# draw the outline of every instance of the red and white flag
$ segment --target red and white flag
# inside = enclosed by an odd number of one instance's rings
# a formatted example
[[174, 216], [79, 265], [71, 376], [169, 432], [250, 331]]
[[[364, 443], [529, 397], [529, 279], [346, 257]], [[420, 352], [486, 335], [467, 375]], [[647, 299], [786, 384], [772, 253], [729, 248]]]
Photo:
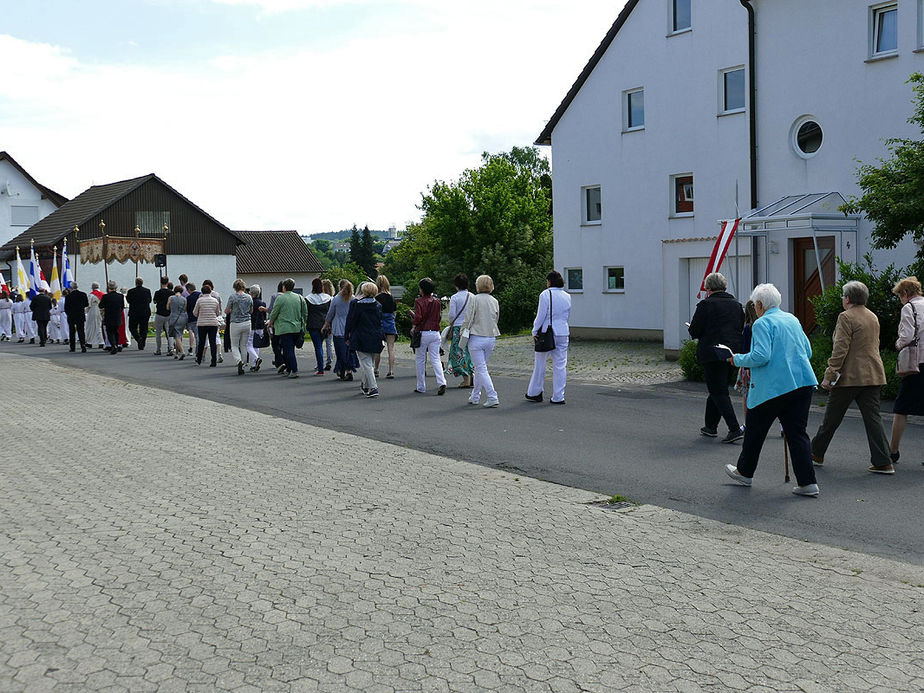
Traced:
[[718, 272], [723, 262], [739, 224], [740, 218], [732, 220], [727, 220], [722, 222], [721, 231], [717, 239], [705, 271], [699, 292], [697, 293], [698, 298], [702, 298], [705, 293], [705, 278], [710, 274], [714, 272]]
[[2, 272], [0, 272], [0, 293], [7, 293], [7, 294], [11, 293], [7, 284], [3, 276]]

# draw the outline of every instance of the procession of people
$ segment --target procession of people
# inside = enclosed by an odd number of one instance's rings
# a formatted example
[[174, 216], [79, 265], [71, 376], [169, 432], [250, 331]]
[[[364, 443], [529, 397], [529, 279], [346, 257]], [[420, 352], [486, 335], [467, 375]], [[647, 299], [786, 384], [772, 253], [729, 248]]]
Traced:
[[[880, 387], [887, 381], [879, 350], [879, 320], [866, 306], [870, 290], [858, 280], [845, 283], [842, 289], [843, 309], [833, 336], [833, 350], [819, 386], [830, 392], [822, 424], [812, 439], [806, 429], [813, 394], [819, 385], [811, 364], [812, 348], [799, 320], [781, 309], [782, 295], [772, 283], [755, 287], [745, 310], [730, 292], [724, 276], [715, 271], [704, 278], [705, 296], [687, 325], [691, 337], [698, 339], [697, 357], [703, 367], [708, 394], [701, 436], [717, 437], [720, 420], [729, 427], [722, 443], [743, 442], [737, 463], [725, 465], [726, 475], [744, 487], [752, 484], [762, 446], [774, 422], [780, 423], [797, 481], [792, 493], [810, 498], [820, 495], [814, 469], [825, 464], [825, 453], [851, 402], [858, 404], [870, 448], [869, 473], [894, 475], [908, 415], [924, 415], [924, 350], [917, 346], [924, 336], [924, 297], [917, 277], [905, 277], [893, 287], [903, 306], [896, 348], [912, 366], [904, 372], [894, 414], [890, 441], [884, 432], [880, 410]], [[324, 363], [324, 340], [332, 336], [337, 358], [332, 371], [345, 382], [360, 372], [360, 392], [367, 398], [379, 398], [379, 365], [382, 352], [387, 350], [388, 378], [394, 378], [397, 305], [384, 275], [356, 286], [342, 278], [336, 296], [329, 280], [314, 279], [310, 295], [301, 296], [291, 278], [281, 282], [267, 304], [262, 299], [262, 287], [236, 279], [226, 303], [207, 277], [199, 289], [182, 274], [175, 285], [165, 275], [153, 296], [140, 277], [130, 291], [110, 280], [104, 294], [94, 282], [88, 295], [74, 282], [55, 299], [44, 281], [33, 294], [0, 292], [0, 341], [65, 344], [72, 352], [97, 347], [115, 356], [133, 342], [144, 351], [153, 314], [156, 356], [166, 355], [181, 361], [189, 354], [200, 366], [207, 355], [210, 368], [222, 363], [222, 350], [230, 352], [238, 376], [261, 371], [261, 348], [272, 346], [274, 372], [292, 379], [300, 377], [297, 353], [309, 335], [315, 357], [314, 376], [324, 376], [331, 368], [330, 350]], [[501, 404], [488, 367], [499, 331], [500, 304], [493, 296], [494, 278], [478, 275], [471, 294], [468, 277], [460, 273], [454, 278], [455, 293], [448, 303], [448, 326], [440, 332], [444, 308], [431, 278], [420, 279], [412, 317], [411, 346], [416, 355], [416, 394], [426, 394], [428, 365], [437, 384], [436, 396], [445, 395], [448, 375], [462, 379], [458, 387], [472, 390], [467, 403], [491, 409]], [[532, 332], [535, 353], [534, 368], [524, 396], [529, 402], [543, 403], [547, 363], [552, 358], [551, 404], [565, 405], [571, 300], [560, 272], [550, 271], [540, 295]], [[744, 388], [744, 424], [740, 425], [728, 390], [737, 370], [737, 383]]]

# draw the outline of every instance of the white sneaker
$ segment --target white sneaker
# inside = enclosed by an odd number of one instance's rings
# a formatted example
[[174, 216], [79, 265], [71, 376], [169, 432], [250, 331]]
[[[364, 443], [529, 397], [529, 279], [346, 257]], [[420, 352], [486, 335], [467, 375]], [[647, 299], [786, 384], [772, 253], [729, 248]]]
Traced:
[[819, 494], [819, 488], [817, 484], [810, 484], [803, 486], [794, 486], [791, 492], [796, 495], [810, 497], [817, 497]]
[[499, 400], [497, 399], [488, 399], [482, 406], [486, 408], [491, 408], [498, 407], [499, 405]]
[[752, 483], [752, 479], [744, 476], [739, 473], [736, 466], [731, 464], [726, 464], [725, 467], [726, 474], [731, 478], [743, 486], [750, 487]]
[[478, 400], [470, 398], [467, 400], [469, 405], [477, 405], [479, 404], [479, 400]]

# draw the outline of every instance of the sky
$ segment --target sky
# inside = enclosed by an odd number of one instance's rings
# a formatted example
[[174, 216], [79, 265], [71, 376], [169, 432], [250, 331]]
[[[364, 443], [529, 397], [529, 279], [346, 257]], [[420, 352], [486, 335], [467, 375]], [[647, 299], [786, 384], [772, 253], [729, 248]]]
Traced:
[[483, 151], [494, 153], [533, 143], [620, 11], [625, 0], [75, 0], [0, 0], [0, 145], [41, 183], [71, 198], [93, 185], [154, 173], [232, 229], [293, 229], [308, 234], [366, 225], [375, 230], [419, 220], [419, 200], [433, 182], [457, 180], [465, 169], [479, 166]]

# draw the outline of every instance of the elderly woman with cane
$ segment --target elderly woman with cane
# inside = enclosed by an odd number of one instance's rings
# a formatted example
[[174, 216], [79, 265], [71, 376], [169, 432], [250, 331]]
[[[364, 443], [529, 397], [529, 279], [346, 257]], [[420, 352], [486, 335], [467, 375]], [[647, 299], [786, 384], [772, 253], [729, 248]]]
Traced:
[[811, 445], [806, 429], [813, 391], [818, 384], [810, 363], [811, 347], [798, 319], [780, 309], [781, 294], [773, 284], [760, 284], [750, 295], [759, 319], [754, 323], [750, 353], [744, 354], [728, 354], [728, 362], [736, 366], [750, 368], [750, 389], [744, 439], [737, 465], [725, 464], [726, 474], [741, 485], [750, 487], [762, 446], [775, 419], [779, 420], [787, 440], [798, 485], [792, 489], [793, 494], [817, 498], [819, 492], [811, 457]]

